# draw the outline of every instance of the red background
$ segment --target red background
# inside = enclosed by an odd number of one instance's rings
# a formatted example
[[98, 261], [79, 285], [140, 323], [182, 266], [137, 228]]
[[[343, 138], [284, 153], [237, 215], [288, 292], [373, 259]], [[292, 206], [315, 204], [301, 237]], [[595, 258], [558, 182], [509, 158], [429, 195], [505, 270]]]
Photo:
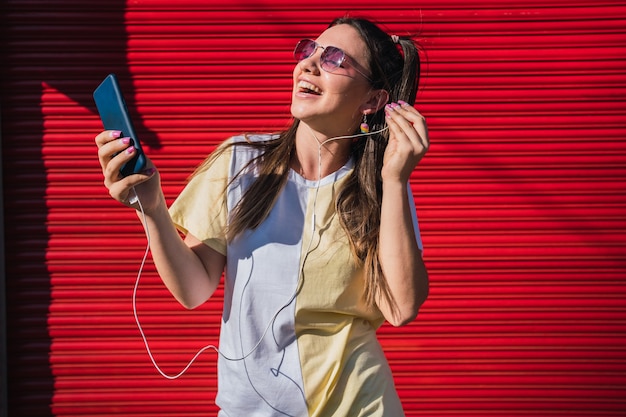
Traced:
[[[12, 416], [214, 416], [215, 352], [205, 352], [184, 376], [172, 382], [161, 377], [151, 365], [132, 317], [131, 293], [146, 241], [135, 215], [108, 198], [100, 175], [93, 138], [101, 127], [90, 95], [105, 74], [116, 72], [121, 79], [144, 146], [161, 171], [166, 196], [171, 202], [195, 167], [221, 139], [242, 132], [281, 129], [288, 121], [293, 45], [301, 37], [315, 37], [332, 18], [348, 13], [372, 18], [394, 34], [414, 33], [422, 46], [423, 74], [417, 107], [429, 120], [432, 148], [412, 177], [431, 281], [431, 294], [415, 323], [397, 330], [385, 325], [380, 332], [408, 416], [617, 416], [626, 414], [626, 140], [626, 5], [617, 1], [475, 1], [318, 1], [313, 4], [271, 0], [259, 2], [156, 1], [4, 0], [3, 4], [2, 123], [6, 272], [8, 413]], [[168, 372], [177, 374], [199, 348], [216, 341], [221, 301], [219, 296], [196, 311], [184, 311], [164, 289], [149, 262], [139, 289], [138, 311], [158, 362]]]

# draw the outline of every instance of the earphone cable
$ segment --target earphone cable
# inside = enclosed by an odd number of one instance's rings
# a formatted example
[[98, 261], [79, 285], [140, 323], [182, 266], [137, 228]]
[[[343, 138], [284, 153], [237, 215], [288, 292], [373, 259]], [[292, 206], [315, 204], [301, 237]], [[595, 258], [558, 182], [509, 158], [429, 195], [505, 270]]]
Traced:
[[133, 315], [138, 329], [149, 357], [156, 370], [165, 378], [171, 380], [179, 378], [186, 372], [199, 356], [207, 350], [212, 349], [223, 358], [229, 361], [239, 361], [244, 360], [255, 352], [262, 342], [278, 315], [282, 310], [293, 302], [299, 290], [304, 274], [304, 264], [310, 252], [316, 227], [316, 208], [317, 200], [321, 183], [322, 147], [326, 143], [337, 140], [355, 138], [353, 137], [373, 135], [385, 131], [388, 127], [373, 132], [342, 136], [330, 138], [320, 143], [311, 129], [311, 133], [318, 143], [318, 176], [312, 209], [313, 214], [311, 235], [306, 249], [302, 257], [299, 268], [298, 281], [294, 292], [286, 304], [282, 305], [269, 321], [259, 339], [249, 352], [242, 357], [232, 358], [222, 353], [219, 348], [212, 344], [207, 345], [197, 351], [191, 359], [178, 374], [172, 375], [165, 373], [160, 367], [155, 359], [144, 331], [139, 318], [137, 306], [137, 294], [142, 273], [150, 251], [151, 241], [150, 232], [147, 223], [146, 215], [142, 204], [133, 187], [133, 196], [131, 201], [138, 204], [142, 217], [147, 243], [134, 284], [132, 295], [132, 301]]

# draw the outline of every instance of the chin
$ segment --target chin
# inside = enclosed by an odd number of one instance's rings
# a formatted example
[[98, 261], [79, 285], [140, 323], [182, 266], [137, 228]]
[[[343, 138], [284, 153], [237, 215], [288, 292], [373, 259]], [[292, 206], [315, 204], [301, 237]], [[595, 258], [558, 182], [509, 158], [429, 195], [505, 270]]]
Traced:
[[291, 104], [290, 111], [292, 116], [297, 119], [302, 120], [307, 118], [307, 116], [311, 116], [307, 110], [307, 106], [302, 103], [292, 102]]

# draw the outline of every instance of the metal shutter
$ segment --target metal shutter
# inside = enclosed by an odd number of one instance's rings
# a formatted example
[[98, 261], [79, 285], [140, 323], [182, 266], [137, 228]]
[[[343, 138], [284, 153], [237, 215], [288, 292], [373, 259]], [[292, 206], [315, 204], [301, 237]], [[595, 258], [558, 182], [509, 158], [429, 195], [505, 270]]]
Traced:
[[[4, 4], [2, 79], [2, 143], [5, 211], [8, 405], [10, 416], [214, 416], [216, 353], [204, 353], [183, 377], [172, 382], [159, 376], [149, 361], [131, 314], [131, 291], [146, 241], [135, 215], [109, 200], [102, 184], [92, 139], [100, 127], [91, 102], [91, 90], [108, 72], [116, 72], [122, 80], [146, 148], [160, 169], [168, 202], [174, 198], [193, 169], [219, 141], [238, 132], [281, 129], [287, 121], [292, 47], [297, 39], [317, 35], [333, 17], [347, 13], [367, 16], [385, 24], [391, 33], [417, 32], [425, 52], [419, 108], [428, 118], [433, 147], [412, 178], [431, 278], [432, 293], [416, 322], [400, 329], [384, 326], [379, 333], [395, 373], [397, 386], [409, 416], [614, 416], [626, 414], [626, 192], [626, 5], [617, 1], [528, 1], [516, 4], [491, 0], [469, 3], [452, 0], [335, 2], [325, 0], [307, 4], [281, 0], [228, 2], [140, 0], [135, 1], [7, 0]], [[138, 310], [156, 358], [167, 372], [177, 373], [204, 344], [217, 342], [220, 295], [195, 312], [184, 311], [165, 291], [149, 262], [139, 289]]]

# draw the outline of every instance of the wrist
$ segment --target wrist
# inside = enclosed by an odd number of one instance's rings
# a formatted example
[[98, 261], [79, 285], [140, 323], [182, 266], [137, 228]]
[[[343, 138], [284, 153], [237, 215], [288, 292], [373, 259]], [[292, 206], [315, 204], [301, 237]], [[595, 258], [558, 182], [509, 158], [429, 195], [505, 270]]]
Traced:
[[383, 184], [388, 183], [395, 183], [406, 184], [408, 181], [413, 171], [404, 172], [404, 170], [394, 170], [390, 168], [386, 170], [385, 169], [384, 165], [381, 171], [381, 176]]
[[168, 208], [163, 194], [159, 192], [159, 196], [152, 201], [141, 201], [141, 208], [138, 203], [134, 205], [138, 215], [142, 217], [142, 209], [145, 217], [157, 217], [161, 216], [165, 213], [168, 213]]
[[403, 179], [399, 177], [384, 177], [383, 176], [382, 181], [383, 190], [388, 189], [390, 190], [395, 189], [406, 189], [408, 181]]

